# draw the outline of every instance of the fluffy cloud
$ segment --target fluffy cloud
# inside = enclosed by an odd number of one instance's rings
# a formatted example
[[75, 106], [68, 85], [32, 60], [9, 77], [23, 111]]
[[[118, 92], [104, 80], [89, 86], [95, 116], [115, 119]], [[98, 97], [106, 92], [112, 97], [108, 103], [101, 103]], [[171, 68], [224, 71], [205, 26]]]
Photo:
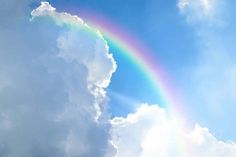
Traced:
[[48, 2], [42, 2], [40, 6], [36, 9], [31, 12], [32, 18], [33, 19], [36, 17], [46, 17], [50, 18], [55, 21], [58, 26], [69, 26], [75, 29], [70, 29], [66, 31], [59, 36], [57, 40], [57, 46], [59, 51], [58, 55], [60, 58], [64, 58], [67, 62], [76, 62], [83, 65], [87, 68], [88, 73], [87, 80], [89, 90], [91, 91], [96, 98], [95, 106], [98, 113], [97, 118], [101, 113], [99, 104], [100, 104], [102, 100], [101, 97], [104, 97], [105, 93], [106, 92], [102, 90], [109, 85], [112, 74], [116, 68], [116, 64], [111, 54], [108, 53], [108, 45], [99, 32], [94, 30], [84, 23], [83, 20], [76, 16], [73, 16], [67, 13], [60, 13], [56, 12], [56, 9], [51, 6]]
[[[56, 9], [51, 6], [48, 2], [42, 2], [40, 6], [36, 9], [31, 12], [33, 19], [36, 17], [47, 17], [51, 18], [55, 21], [57, 25], [61, 26], [66, 25], [74, 27], [78, 27], [77, 28], [69, 30], [60, 36], [58, 39], [59, 56], [63, 58], [69, 62], [74, 61], [84, 64], [88, 69], [88, 79], [89, 83], [95, 84], [97, 86], [104, 88], [108, 86], [111, 77], [116, 68], [116, 65], [113, 58], [111, 54], [108, 54], [108, 47], [106, 42], [103, 38], [101, 34], [97, 32], [84, 23], [82, 19], [76, 16], [73, 16], [67, 13], [60, 13], [56, 12]], [[89, 32], [93, 32], [92, 33], [89, 36]], [[86, 29], [87, 33], [84, 32]], [[96, 36], [92, 35], [93, 34], [96, 34]]]
[[128, 157], [132, 156], [141, 157], [171, 157], [175, 156], [188, 157], [207, 157], [211, 156], [218, 157], [224, 156], [229, 157], [234, 157], [236, 154], [236, 143], [230, 142], [226, 143], [218, 140], [210, 133], [208, 129], [197, 125], [192, 129], [185, 127], [175, 118], [170, 118], [164, 109], [159, 108], [157, 105], [149, 106], [145, 104], [138, 108], [137, 112], [129, 115], [125, 118], [121, 117], [117, 117], [112, 120], [112, 129], [111, 131], [113, 142], [116, 146], [117, 150], [117, 157]]
[[[48, 3], [44, 2], [36, 9], [32, 12], [33, 20], [29, 21], [29, 14], [25, 20], [11, 22], [5, 24], [10, 26], [0, 30], [0, 78], [1, 82], [0, 89], [0, 156], [13, 157], [49, 156], [68, 157], [95, 157], [93, 156], [104, 157], [109, 153], [112, 155], [115, 151], [110, 141], [108, 117], [106, 111], [106, 94], [105, 89], [109, 84], [112, 73], [115, 71], [116, 65], [111, 55], [108, 51], [108, 47], [106, 42], [99, 33], [91, 29], [80, 18], [64, 13], [58, 13]], [[27, 12], [27, 0], [25, 4], [18, 6], [22, 12]], [[72, 28], [71, 23], [77, 26]], [[7, 5], [11, 5], [4, 1]]]

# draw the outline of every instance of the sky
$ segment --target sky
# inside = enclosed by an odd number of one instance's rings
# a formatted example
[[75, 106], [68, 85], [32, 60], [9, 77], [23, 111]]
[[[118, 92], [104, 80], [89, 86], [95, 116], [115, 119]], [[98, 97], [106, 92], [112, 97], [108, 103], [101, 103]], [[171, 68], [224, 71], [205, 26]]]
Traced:
[[[0, 156], [9, 157], [55, 156], [60, 157], [176, 157], [198, 157], [221, 156], [232, 157], [236, 156], [236, 127], [233, 122], [236, 117], [236, 84], [235, 42], [236, 36], [234, 3], [230, 0], [171, 0], [167, 1], [157, 0], [128, 0], [124, 2], [117, 0], [51, 0], [42, 2], [38, 0], [0, 0], [0, 144]], [[144, 56], [135, 58], [128, 49], [121, 49], [118, 45], [118, 40], [111, 36], [117, 36], [121, 32], [131, 38], [119, 37], [120, 42], [131, 47], [137, 47], [137, 52]], [[146, 67], [135, 60], [151, 62], [144, 57], [150, 55], [155, 64]], [[158, 78], [158, 87], [154, 84], [156, 80], [149, 74]], [[168, 103], [164, 103], [162, 99], [167, 99]], [[164, 70], [165, 76], [160, 72]], [[147, 51], [139, 48], [144, 47]], [[151, 67], [155, 65], [159, 68]]]

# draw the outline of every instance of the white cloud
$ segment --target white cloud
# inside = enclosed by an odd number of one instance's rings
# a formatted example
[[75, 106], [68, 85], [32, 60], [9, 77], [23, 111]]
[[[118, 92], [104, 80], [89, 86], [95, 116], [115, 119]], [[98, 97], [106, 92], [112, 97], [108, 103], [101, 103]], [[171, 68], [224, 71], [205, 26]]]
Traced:
[[188, 22], [191, 23], [199, 25], [200, 23], [204, 23], [204, 25], [210, 25], [208, 26], [217, 25], [223, 25], [223, 21], [220, 17], [222, 13], [222, 9], [224, 4], [224, 2], [220, 0], [179, 0], [178, 4], [177, 5], [180, 10], [180, 12], [186, 15], [187, 19]]
[[56, 12], [56, 9], [51, 6], [48, 2], [41, 2], [41, 6], [40, 6], [31, 12], [32, 18], [33, 19], [37, 17], [47, 17], [52, 18], [59, 26], [68, 25], [72, 27], [60, 35], [57, 40], [57, 44], [59, 51], [58, 56], [64, 59], [70, 63], [74, 61], [85, 66], [88, 70], [88, 78], [87, 76], [88, 87], [91, 92], [95, 97], [95, 107], [97, 111], [96, 120], [100, 115], [101, 113], [99, 104], [102, 103], [103, 99], [100, 99], [105, 97], [105, 91], [102, 89], [105, 88], [109, 85], [112, 74], [116, 68], [116, 64], [112, 56], [108, 51], [108, 46], [106, 42], [98, 31], [94, 30], [84, 23], [82, 19], [76, 16], [73, 16], [67, 13], [60, 13]]
[[[67, 25], [71, 25], [73, 27], [78, 27], [68, 31], [61, 35], [58, 39], [59, 56], [64, 58], [70, 62], [74, 60], [85, 65], [89, 69], [88, 80], [97, 86], [104, 88], [108, 86], [111, 77], [116, 68], [116, 65], [113, 58], [111, 54], [108, 53], [108, 47], [106, 42], [103, 38], [99, 32], [97, 32], [84, 23], [82, 19], [76, 16], [73, 16], [67, 13], [60, 13], [56, 12], [56, 9], [51, 6], [48, 2], [41, 2], [41, 6], [31, 12], [32, 18], [44, 16], [52, 18], [59, 26]], [[95, 36], [84, 32], [85, 29], [90, 32], [94, 32], [92, 33], [97, 35]], [[89, 46], [89, 44], [93, 44], [93, 47]], [[83, 52], [80, 52], [81, 50], [82, 48]], [[104, 51], [106, 53], [100, 53]]]
[[[109, 53], [107, 44], [100, 34], [95, 32], [90, 28], [79, 18], [65, 13], [58, 13], [55, 9], [45, 2], [37, 9], [32, 12], [34, 18], [30, 23], [29, 16], [20, 15], [26, 19], [19, 22], [15, 19], [14, 22], [18, 25], [10, 25], [13, 21], [0, 30], [0, 78], [1, 82], [0, 89], [0, 156], [19, 157], [25, 157], [40, 156], [49, 157], [53, 156], [66, 157], [95, 157], [104, 157], [108, 152], [114, 155], [115, 151], [110, 141], [108, 117], [106, 111], [107, 100], [105, 89], [108, 85], [110, 81], [112, 73], [115, 71], [116, 65], [112, 57]], [[30, 3], [27, 2], [19, 6], [23, 13], [27, 12], [26, 6]], [[79, 28], [71, 27], [71, 23]], [[83, 29], [91, 30], [91, 32], [83, 31]], [[11, 5], [6, 2], [6, 6]]]
[[116, 145], [118, 154], [117, 153], [117, 157], [128, 157], [132, 156], [141, 157], [157, 157], [155, 156], [168, 157], [178, 156], [185, 157], [208, 157], [210, 156], [219, 157], [223, 156], [228, 157], [234, 157], [236, 154], [236, 143], [230, 142], [225, 142], [218, 140], [210, 133], [208, 129], [197, 125], [192, 129], [183, 126], [177, 119], [173, 119], [168, 116], [164, 109], [159, 108], [157, 105], [147, 106], [149, 105], [143, 105], [138, 109], [136, 113], [130, 114], [125, 118], [121, 117], [117, 117], [112, 120], [112, 128], [111, 132], [114, 144]]

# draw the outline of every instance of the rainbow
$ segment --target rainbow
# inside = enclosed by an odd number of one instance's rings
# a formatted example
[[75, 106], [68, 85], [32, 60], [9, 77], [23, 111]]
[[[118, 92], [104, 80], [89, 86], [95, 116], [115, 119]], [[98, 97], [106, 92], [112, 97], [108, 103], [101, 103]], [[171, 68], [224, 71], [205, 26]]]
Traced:
[[[134, 37], [131, 36], [120, 27], [111, 23], [110, 21], [99, 18], [94, 18], [98, 16], [92, 16], [93, 18], [85, 18], [86, 23], [83, 23], [83, 21], [75, 16], [70, 16], [74, 19], [64, 19], [64, 21], [60, 21], [61, 19], [69, 14], [65, 13], [59, 13], [55, 12], [55, 8], [52, 8], [49, 3], [43, 2], [39, 10], [43, 14], [38, 14], [36, 9], [35, 16], [45, 16], [52, 20], [61, 26], [62, 25], [67, 27], [71, 29], [77, 29], [85, 31], [97, 37], [99, 35], [113, 44], [119, 49], [119, 53], [124, 56], [142, 72], [148, 79], [151, 84], [157, 93], [162, 99], [163, 104], [160, 104], [165, 107], [169, 112], [170, 117], [178, 120], [179, 116], [179, 113], [184, 114], [186, 119], [186, 113], [183, 109], [181, 101], [178, 98], [178, 93], [174, 87], [171, 83], [171, 80], [165, 72], [165, 70], [160, 62], [152, 56], [153, 52], [146, 47]], [[178, 156], [183, 156], [182, 153], [185, 149], [181, 139], [177, 135], [177, 146]], [[177, 126], [175, 131], [179, 131]]]
[[174, 87], [171, 82], [172, 82], [170, 78], [165, 71], [167, 71], [163, 67], [160, 61], [153, 56], [153, 52], [146, 47], [134, 37], [125, 31], [121, 27], [117, 27], [118, 25], [113, 24], [109, 19], [109, 21], [97, 16], [91, 18], [87, 16], [85, 20], [88, 25], [91, 26], [94, 31], [99, 30], [105, 38], [109, 42], [116, 46], [120, 50], [117, 52], [125, 57], [141, 71], [146, 77], [153, 87], [155, 92], [160, 96], [162, 104], [161, 105], [165, 106], [167, 110], [171, 111], [173, 110], [179, 110], [183, 111], [182, 104], [179, 98], [177, 90]]
[[[95, 33], [98, 29], [105, 38], [107, 40], [113, 44], [120, 50], [117, 52], [124, 56], [140, 70], [146, 77], [153, 87], [159, 97], [158, 99], [162, 99], [161, 101], [165, 107], [168, 112], [166, 113], [172, 118], [180, 120], [180, 119], [184, 113], [185, 118], [188, 118], [188, 115], [186, 111], [183, 107], [183, 103], [178, 97], [178, 93], [176, 88], [172, 85], [172, 81], [165, 71], [166, 71], [159, 60], [152, 56], [153, 52], [146, 47], [141, 43], [135, 37], [131, 36], [123, 29], [114, 24], [109, 21], [105, 20], [100, 17], [96, 16], [91, 18], [85, 18], [86, 23], [87, 23]], [[185, 148], [183, 143], [181, 139], [177, 135], [177, 152], [176, 156], [182, 156], [182, 152], [183, 152]], [[179, 125], [182, 121], [178, 121]], [[179, 131], [177, 127], [175, 131]]]
[[[178, 92], [171, 83], [172, 82], [170, 78], [165, 72], [164, 68], [163, 68], [161, 63], [156, 58], [152, 56], [153, 52], [146, 47], [134, 37], [130, 35], [120, 27], [114, 24], [109, 20], [102, 18], [96, 14], [96, 16], [91, 16], [91, 12], [89, 15], [84, 18], [86, 22], [84, 25], [88, 27], [82, 27], [80, 23], [78, 23], [73, 20], [67, 20], [65, 23], [66, 26], [73, 28], [83, 29], [85, 31], [92, 34], [96, 35], [100, 34], [107, 41], [112, 44], [119, 49], [118, 53], [119, 53], [125, 57], [141, 71], [148, 79], [154, 89], [159, 97], [157, 99], [161, 99], [162, 104], [160, 105], [165, 107], [168, 111], [174, 112], [177, 110], [184, 111], [182, 105], [181, 101], [179, 99]], [[47, 16], [52, 20], [57, 21], [56, 16]], [[55, 11], [55, 8], [49, 8], [52, 10], [46, 10], [47, 12], [51, 12]], [[72, 16], [72, 18], [77, 18], [77, 16]], [[79, 20], [83, 22], [80, 18], [75, 20]], [[62, 13], [65, 14], [67, 13]]]

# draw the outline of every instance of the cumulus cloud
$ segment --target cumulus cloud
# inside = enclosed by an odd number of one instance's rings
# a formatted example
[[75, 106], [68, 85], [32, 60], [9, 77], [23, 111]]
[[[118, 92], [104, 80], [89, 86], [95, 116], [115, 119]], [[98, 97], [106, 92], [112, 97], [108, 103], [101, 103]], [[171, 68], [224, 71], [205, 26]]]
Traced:
[[236, 154], [236, 143], [230, 142], [225, 142], [218, 140], [210, 133], [208, 129], [197, 125], [193, 128], [188, 128], [183, 125], [175, 118], [170, 118], [164, 109], [159, 108], [157, 105], [153, 105], [149, 106], [145, 104], [138, 108], [136, 113], [130, 114], [125, 118], [123, 117], [117, 117], [112, 120], [112, 128], [111, 132], [113, 141], [117, 148], [117, 157], [128, 157], [132, 156], [141, 157], [171, 157], [175, 156], [188, 157], [207, 157], [211, 156], [218, 157], [224, 156], [229, 157], [234, 157]]
[[[105, 93], [102, 88], [106, 88], [109, 85], [112, 74], [116, 68], [116, 64], [111, 54], [108, 53], [108, 45], [99, 32], [94, 30], [84, 23], [82, 19], [76, 16], [73, 16], [67, 13], [60, 13], [56, 12], [56, 9], [51, 6], [48, 2], [42, 2], [40, 6], [36, 9], [31, 12], [32, 18], [33, 19], [36, 17], [47, 17], [51, 18], [55, 21], [57, 25], [61, 26], [66, 25], [70, 27], [77, 27], [74, 29], [68, 30], [58, 37], [57, 41], [57, 45], [59, 50], [58, 56], [65, 59], [68, 62], [72, 62], [74, 61], [85, 66], [88, 70], [88, 78], [87, 76], [88, 87], [93, 94], [96, 98], [96, 108], [98, 113], [97, 118], [101, 113], [99, 105], [101, 100], [100, 97], [104, 97]], [[95, 36], [91, 34], [97, 34]]]
[[[106, 42], [98, 31], [97, 32], [84, 23], [82, 19], [76, 16], [73, 16], [67, 13], [60, 13], [56, 12], [56, 9], [51, 6], [48, 2], [42, 2], [40, 6], [36, 9], [31, 12], [33, 19], [36, 17], [40, 17], [44, 16], [52, 18], [58, 26], [68, 25], [73, 27], [77, 27], [78, 30], [74, 29], [68, 31], [61, 35], [58, 39], [59, 56], [64, 58], [70, 62], [74, 60], [85, 65], [88, 69], [88, 81], [98, 86], [103, 88], [107, 87], [110, 81], [112, 74], [115, 70], [116, 66], [111, 54], [108, 53], [108, 47]], [[86, 30], [92, 32], [97, 36], [90, 35], [82, 31]], [[78, 51], [80, 47], [84, 51], [82, 52]], [[88, 45], [93, 43], [93, 47]]]
[[[13, 157], [51, 156], [66, 157], [95, 157], [93, 156], [104, 157], [109, 153], [112, 155], [115, 151], [110, 140], [109, 129], [108, 116], [106, 112], [106, 105], [107, 101], [105, 89], [108, 85], [110, 81], [112, 73], [115, 71], [116, 65], [112, 56], [108, 51], [108, 47], [106, 42], [100, 34], [87, 26], [80, 18], [64, 13], [58, 13], [48, 2], [43, 2], [38, 8], [32, 11], [33, 20], [29, 21], [29, 14], [25, 20], [17, 21], [7, 23], [5, 28], [0, 30], [0, 81], [1, 79], [0, 91], [0, 156]], [[25, 1], [24, 5], [19, 5], [20, 9], [24, 13], [28, 11], [29, 1]], [[4, 1], [5, 6], [11, 5]]]

